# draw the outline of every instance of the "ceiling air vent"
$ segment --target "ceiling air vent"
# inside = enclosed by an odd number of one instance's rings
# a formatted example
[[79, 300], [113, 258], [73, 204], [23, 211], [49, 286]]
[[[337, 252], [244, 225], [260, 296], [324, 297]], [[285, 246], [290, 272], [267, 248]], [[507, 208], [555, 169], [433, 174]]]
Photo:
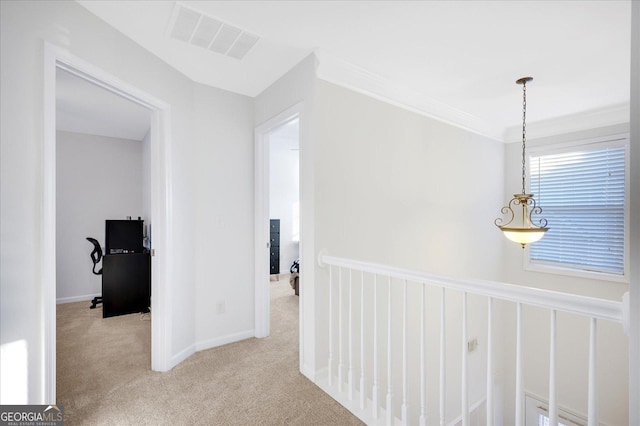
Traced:
[[238, 59], [242, 59], [257, 42], [260, 38], [258, 36], [244, 32], [238, 37], [238, 38], [234, 44], [227, 53], [227, 55]]
[[169, 27], [169, 34], [173, 38], [210, 51], [237, 59], [241, 61], [258, 41], [260, 37], [235, 26], [181, 4], [177, 2]]

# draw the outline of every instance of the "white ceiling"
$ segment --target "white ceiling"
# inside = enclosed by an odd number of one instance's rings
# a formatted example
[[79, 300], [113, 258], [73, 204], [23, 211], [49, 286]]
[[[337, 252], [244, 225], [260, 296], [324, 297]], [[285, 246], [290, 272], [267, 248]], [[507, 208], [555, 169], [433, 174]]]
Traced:
[[[628, 121], [630, 50], [630, 0], [580, 1], [193, 1], [178, 2], [204, 14], [231, 24], [262, 37], [242, 61], [197, 47], [170, 37], [169, 28], [177, 5], [171, 1], [120, 1], [78, 0], [81, 5], [195, 81], [250, 96], [256, 96], [302, 59], [314, 51], [319, 57], [318, 77], [395, 102], [411, 109], [498, 139], [512, 140], [509, 131], [516, 130], [521, 120], [521, 87], [514, 83], [520, 77], [533, 75], [534, 81], [528, 87], [528, 124], [562, 117], [575, 118], [571, 122], [574, 127], [611, 124]], [[587, 123], [575, 117], [588, 117]]]
[[150, 111], [144, 107], [93, 84], [62, 69], [56, 69], [56, 129], [70, 132], [95, 135], [134, 140], [142, 140], [148, 131], [150, 124]]

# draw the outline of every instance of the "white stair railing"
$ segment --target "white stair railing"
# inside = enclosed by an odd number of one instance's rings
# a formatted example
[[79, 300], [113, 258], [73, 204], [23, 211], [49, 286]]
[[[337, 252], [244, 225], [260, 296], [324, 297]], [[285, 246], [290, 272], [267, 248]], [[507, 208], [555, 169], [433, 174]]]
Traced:
[[[556, 363], [557, 311], [590, 317], [588, 389], [588, 425], [599, 425], [596, 368], [597, 320], [604, 320], [623, 323], [623, 303], [619, 302], [483, 280], [462, 280], [446, 276], [324, 255], [320, 259], [321, 264], [329, 268], [328, 295], [328, 377], [324, 389], [368, 424], [427, 424], [428, 414], [442, 426], [453, 423], [470, 425], [468, 337], [468, 295], [487, 297], [486, 392], [485, 396], [486, 416], [481, 422], [491, 426], [494, 422], [494, 391], [493, 378], [495, 349], [494, 332], [494, 300], [513, 302], [516, 307], [515, 392], [514, 396], [515, 419], [505, 421], [516, 425], [524, 425], [523, 340], [523, 306], [533, 306], [548, 309], [550, 313], [549, 378], [549, 425], [558, 425], [558, 405], [556, 393], [557, 373]], [[458, 421], [447, 413], [447, 315], [456, 314], [447, 311], [447, 294], [452, 291], [461, 293], [461, 329], [460, 406]], [[426, 342], [427, 326], [440, 333], [438, 352], [440, 360], [430, 359], [430, 363], [439, 365], [439, 377], [427, 377]], [[429, 287], [440, 287], [440, 313], [439, 324], [427, 324], [426, 292]], [[418, 344], [410, 345], [408, 339], [408, 312], [419, 312], [419, 332]], [[438, 381], [438, 408], [428, 406], [427, 383]], [[420, 300], [408, 299], [409, 284], [420, 286]], [[410, 371], [409, 355], [415, 352], [419, 358], [415, 371]], [[403, 298], [400, 303], [392, 297], [396, 285]], [[346, 376], [343, 346], [346, 342], [348, 350]], [[379, 302], [385, 302], [386, 319], [379, 311]], [[416, 395], [412, 396], [409, 381], [415, 381]], [[359, 324], [359, 332], [354, 333], [354, 318]], [[334, 355], [335, 339], [338, 347], [338, 360]], [[348, 277], [346, 292], [343, 283], [343, 275]], [[394, 399], [394, 387], [399, 393], [399, 399]], [[359, 374], [358, 385], [354, 379], [354, 374]], [[386, 376], [379, 374], [386, 366]], [[385, 364], [381, 365], [381, 356], [385, 356]], [[354, 347], [357, 343], [359, 356]], [[382, 391], [387, 395], [381, 399]]]

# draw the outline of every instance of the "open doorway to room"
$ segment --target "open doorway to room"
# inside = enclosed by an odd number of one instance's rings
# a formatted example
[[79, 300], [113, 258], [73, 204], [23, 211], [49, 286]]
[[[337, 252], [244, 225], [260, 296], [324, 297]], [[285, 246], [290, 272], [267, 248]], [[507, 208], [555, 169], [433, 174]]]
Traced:
[[[171, 113], [169, 104], [119, 79], [99, 68], [49, 43], [45, 43], [43, 83], [43, 119], [44, 123], [43, 146], [42, 236], [43, 244], [42, 279], [44, 310], [44, 347], [45, 359], [44, 400], [51, 404], [57, 403], [57, 337], [56, 304], [57, 299], [56, 260], [57, 256], [56, 211], [58, 203], [56, 191], [56, 173], [57, 165], [56, 110], [57, 78], [58, 70], [64, 70], [81, 79], [144, 108], [150, 116], [150, 125], [148, 134], [150, 154], [149, 165], [149, 181], [147, 185], [150, 189], [150, 216], [153, 220], [153, 240], [151, 254], [154, 260], [151, 264], [151, 306], [153, 310], [153, 320], [151, 324], [151, 369], [155, 371], [167, 371], [172, 367], [171, 352], [168, 289], [171, 284], [171, 272], [173, 263], [172, 230], [168, 220], [172, 209], [171, 196], [171, 163], [167, 155], [171, 147]], [[87, 338], [86, 345], [101, 338], [98, 332]], [[106, 175], [96, 177], [92, 175], [81, 179], [105, 179]]]
[[[301, 196], [300, 173], [300, 105], [296, 105], [255, 128], [255, 310], [255, 336], [259, 338], [270, 336], [274, 311], [271, 306], [273, 297], [285, 296], [295, 304], [295, 309], [290, 312], [291, 319], [286, 322], [297, 331], [294, 335], [299, 335], [298, 343], [302, 342], [303, 336], [297, 332], [302, 324], [302, 309], [304, 298], [303, 284], [297, 275], [300, 271], [296, 272], [291, 283], [289, 282], [304, 243], [300, 226]], [[296, 278], [298, 278], [298, 296], [296, 292]]]
[[[299, 278], [300, 250], [300, 220], [299, 135], [299, 120], [297, 116], [274, 128], [267, 134], [269, 149], [269, 221], [270, 245], [269, 256], [271, 315], [273, 321], [276, 309], [282, 309], [279, 299], [283, 297], [299, 296], [300, 282]], [[294, 317], [290, 322], [297, 325], [298, 314], [297, 310], [288, 314]], [[299, 304], [295, 301], [296, 309]]]
[[91, 409], [91, 404], [148, 370], [151, 365], [151, 316], [149, 312], [151, 283], [150, 233], [151, 213], [150, 137], [151, 113], [149, 109], [61, 68], [56, 68], [56, 143], [55, 147], [56, 219], [56, 366], [57, 401], [72, 413]]

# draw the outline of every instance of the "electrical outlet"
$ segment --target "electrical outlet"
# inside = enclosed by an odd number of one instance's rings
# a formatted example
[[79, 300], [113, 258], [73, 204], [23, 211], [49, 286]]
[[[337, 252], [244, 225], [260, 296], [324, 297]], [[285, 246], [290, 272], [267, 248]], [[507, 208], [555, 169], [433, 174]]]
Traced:
[[216, 310], [217, 314], [224, 314], [225, 312], [225, 303], [223, 302], [218, 302], [216, 306]]
[[478, 340], [477, 338], [473, 338], [473, 339], [468, 341], [468, 351], [469, 353], [474, 352], [477, 348], [478, 344]]

